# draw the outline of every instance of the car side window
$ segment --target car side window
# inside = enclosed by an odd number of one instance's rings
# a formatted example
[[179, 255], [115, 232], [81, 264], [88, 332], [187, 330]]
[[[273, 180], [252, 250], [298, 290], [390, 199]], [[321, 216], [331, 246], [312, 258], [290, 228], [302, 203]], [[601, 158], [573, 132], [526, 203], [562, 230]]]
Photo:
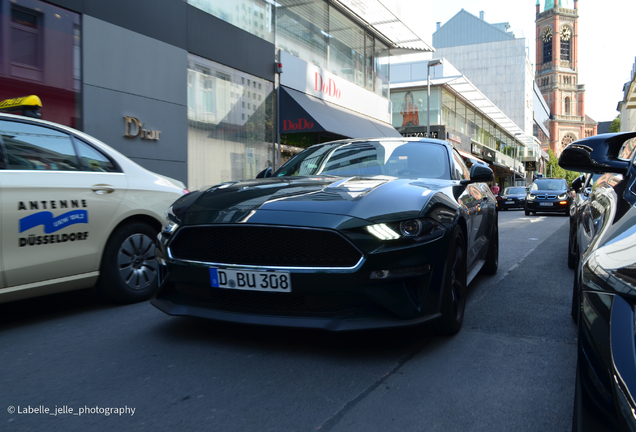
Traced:
[[470, 175], [468, 169], [459, 156], [453, 151], [453, 166], [454, 178], [460, 180], [470, 180]]
[[119, 172], [118, 168], [107, 156], [88, 144], [78, 139], [75, 140], [75, 141], [82, 164], [82, 169], [85, 171], [108, 172]]
[[70, 135], [51, 128], [26, 123], [5, 121], [0, 121], [0, 131], [7, 161], [6, 169], [15, 170], [41, 170], [76, 171], [81, 168]]

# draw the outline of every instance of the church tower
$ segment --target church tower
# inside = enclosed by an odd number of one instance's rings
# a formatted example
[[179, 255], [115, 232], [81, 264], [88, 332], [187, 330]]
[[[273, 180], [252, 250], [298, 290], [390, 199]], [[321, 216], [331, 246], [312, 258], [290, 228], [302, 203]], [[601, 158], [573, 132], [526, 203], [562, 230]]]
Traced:
[[578, 15], [577, 0], [545, 0], [544, 11], [540, 12], [540, 0], [536, 2], [536, 69], [535, 78], [538, 86], [550, 109], [550, 118], [548, 128], [551, 136], [542, 142], [544, 151], [553, 150], [556, 156], [559, 156], [563, 148], [571, 142], [587, 136], [597, 135], [597, 122], [585, 115], [585, 89], [583, 84], [579, 84], [578, 73]]

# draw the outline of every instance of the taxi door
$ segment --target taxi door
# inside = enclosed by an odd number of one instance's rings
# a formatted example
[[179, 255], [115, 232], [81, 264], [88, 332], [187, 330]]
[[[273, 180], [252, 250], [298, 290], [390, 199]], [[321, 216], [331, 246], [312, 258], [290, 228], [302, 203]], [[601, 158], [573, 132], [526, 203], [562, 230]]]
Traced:
[[0, 136], [5, 154], [5, 168], [0, 170], [0, 197], [2, 210], [1, 229], [1, 253], [3, 261], [5, 288], [34, 283], [44, 284], [50, 280], [98, 271], [100, 255], [108, 235], [108, 227], [126, 191], [127, 185], [125, 175], [120, 172], [108, 172], [110, 160], [99, 151], [64, 131], [27, 122], [0, 120]]

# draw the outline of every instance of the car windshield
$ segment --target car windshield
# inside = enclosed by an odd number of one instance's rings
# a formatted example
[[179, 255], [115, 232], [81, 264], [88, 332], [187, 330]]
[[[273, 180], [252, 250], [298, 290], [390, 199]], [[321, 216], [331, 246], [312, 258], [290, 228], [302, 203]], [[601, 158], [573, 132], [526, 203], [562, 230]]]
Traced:
[[508, 195], [523, 194], [526, 192], [525, 187], [506, 187], [504, 191], [504, 195]]
[[369, 141], [336, 142], [312, 146], [298, 154], [282, 166], [274, 175], [279, 177], [286, 176], [332, 175], [341, 176], [373, 176], [380, 175], [407, 178], [425, 178], [450, 179], [450, 170], [447, 150], [443, 145], [429, 142], [397, 141], [378, 141]]
[[541, 179], [539, 180], [535, 180], [531, 187], [532, 190], [567, 190], [567, 185], [564, 179]]

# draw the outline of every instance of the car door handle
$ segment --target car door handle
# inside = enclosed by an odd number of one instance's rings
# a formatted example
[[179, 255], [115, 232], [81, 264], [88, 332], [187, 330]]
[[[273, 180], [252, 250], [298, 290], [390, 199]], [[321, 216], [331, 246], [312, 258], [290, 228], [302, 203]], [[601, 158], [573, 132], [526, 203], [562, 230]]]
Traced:
[[115, 191], [115, 189], [113, 186], [101, 184], [97, 184], [99, 185], [93, 185], [91, 188], [94, 193], [101, 195], [109, 194]]

